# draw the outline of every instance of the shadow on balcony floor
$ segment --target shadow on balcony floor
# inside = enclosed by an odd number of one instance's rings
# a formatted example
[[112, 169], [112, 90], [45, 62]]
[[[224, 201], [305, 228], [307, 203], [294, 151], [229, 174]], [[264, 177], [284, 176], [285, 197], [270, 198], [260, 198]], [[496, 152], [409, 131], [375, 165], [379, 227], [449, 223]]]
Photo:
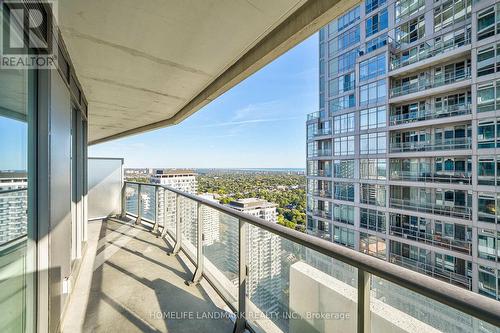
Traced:
[[170, 248], [163, 239], [156, 237], [143, 227], [108, 220], [103, 222], [89, 222], [89, 239], [87, 253], [82, 262], [80, 273], [63, 324], [63, 332], [222, 332], [232, 332], [233, 324], [229, 319], [207, 319], [205, 315], [224, 312], [211, 299], [201, 286], [186, 286], [183, 281], [191, 279], [192, 273], [178, 257], [166, 255], [166, 250]]

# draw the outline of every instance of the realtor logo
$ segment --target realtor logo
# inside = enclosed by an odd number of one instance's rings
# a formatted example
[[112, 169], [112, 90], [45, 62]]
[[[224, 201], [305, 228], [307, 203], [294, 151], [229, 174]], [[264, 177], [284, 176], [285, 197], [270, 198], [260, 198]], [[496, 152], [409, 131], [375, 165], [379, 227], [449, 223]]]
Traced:
[[54, 49], [57, 49], [57, 43], [53, 29], [53, 19], [52, 15], [55, 1], [24, 1], [4, 0], [2, 3], [2, 18], [1, 49], [0, 68], [26, 68], [49, 69], [55, 68], [56, 60]]

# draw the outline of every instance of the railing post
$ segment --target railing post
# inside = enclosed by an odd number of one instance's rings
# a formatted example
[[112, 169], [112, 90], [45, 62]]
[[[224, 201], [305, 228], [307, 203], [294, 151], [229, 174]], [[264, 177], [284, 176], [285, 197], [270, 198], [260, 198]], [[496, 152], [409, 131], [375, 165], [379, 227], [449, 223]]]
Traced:
[[180, 195], [176, 193], [176, 208], [175, 212], [176, 218], [176, 236], [175, 243], [174, 247], [172, 251], [169, 255], [177, 255], [180, 250], [181, 246], [182, 238], [181, 222], [180, 205]]
[[141, 184], [138, 184], [138, 191], [137, 208], [138, 212], [137, 214], [137, 218], [135, 222], [136, 225], [140, 225], [142, 220], [141, 207], [142, 196], [141, 193], [142, 188]]
[[357, 333], [370, 333], [371, 322], [370, 317], [371, 313], [370, 306], [370, 284], [371, 274], [359, 268], [358, 269], [358, 282], [357, 291], [358, 295], [357, 306]]
[[153, 228], [152, 233], [155, 234], [158, 232], [159, 220], [159, 209], [160, 205], [159, 198], [159, 186], [155, 186], [155, 222]]
[[197, 266], [191, 281], [186, 281], [186, 285], [198, 284], [202, 277], [203, 271], [203, 265], [204, 261], [203, 258], [203, 233], [202, 204], [197, 202]]
[[239, 219], [239, 236], [238, 240], [239, 248], [239, 273], [238, 296], [238, 304], [237, 315], [233, 331], [233, 333], [241, 333], [245, 331], [246, 327], [246, 284], [248, 275], [247, 260], [247, 229], [246, 231], [247, 225], [243, 220]]
[[120, 218], [123, 219], [126, 217], [126, 184], [124, 181], [123, 184], [121, 194], [121, 211]]

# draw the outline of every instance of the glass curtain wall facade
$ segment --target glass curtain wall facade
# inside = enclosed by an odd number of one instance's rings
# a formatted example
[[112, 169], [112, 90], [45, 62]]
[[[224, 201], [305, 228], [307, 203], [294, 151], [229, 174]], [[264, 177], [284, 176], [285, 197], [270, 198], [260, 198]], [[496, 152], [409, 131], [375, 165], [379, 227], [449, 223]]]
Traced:
[[[497, 223], [500, 219], [500, 123], [500, 96], [500, 64], [497, 60], [500, 53], [500, 2], [461, 0], [439, 1], [399, 0], [393, 2], [379, 1], [366, 1], [348, 11], [321, 29], [319, 34], [320, 110], [307, 116], [308, 146], [314, 152], [322, 148], [323, 154], [309, 154], [307, 158], [308, 196], [307, 229], [310, 233], [495, 299], [500, 299], [500, 234]], [[334, 232], [341, 229], [350, 237], [340, 237]], [[325, 127], [320, 138], [312, 134]]]

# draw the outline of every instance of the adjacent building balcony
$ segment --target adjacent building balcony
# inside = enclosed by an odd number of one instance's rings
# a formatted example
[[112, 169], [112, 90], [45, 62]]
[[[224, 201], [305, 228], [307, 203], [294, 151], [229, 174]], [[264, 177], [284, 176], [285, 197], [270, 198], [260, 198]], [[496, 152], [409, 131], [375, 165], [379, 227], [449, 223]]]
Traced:
[[393, 98], [405, 95], [407, 95], [447, 85], [466, 80], [471, 78], [471, 73], [470, 68], [463, 71], [446, 74], [436, 75], [432, 77], [422, 78], [415, 80], [408, 81], [408, 83], [393, 87], [390, 90], [390, 98]]
[[308, 176], [319, 177], [330, 177], [332, 176], [332, 172], [331, 169], [315, 169], [317, 170], [312, 170], [308, 171]]
[[455, 238], [442, 236], [443, 235], [430, 232], [426, 232], [412, 227], [402, 227], [391, 225], [389, 231], [391, 235], [403, 238], [434, 246], [443, 248], [452, 251], [456, 251], [464, 253], [472, 256], [472, 240], [460, 240]]
[[324, 148], [322, 149], [317, 149], [311, 152], [310, 156], [308, 157], [331, 157], [332, 155], [332, 149], [328, 148]]
[[460, 138], [446, 139], [432, 142], [431, 140], [427, 141], [405, 142], [390, 142], [390, 153], [417, 152], [427, 151], [456, 150], [467, 150], [471, 149], [472, 141], [470, 137], [466, 137], [464, 138]]
[[317, 189], [312, 192], [313, 196], [315, 196], [325, 198], [332, 198], [332, 191], [328, 189]]
[[332, 218], [332, 214], [331, 210], [317, 209], [313, 209], [312, 214], [313, 212], [313, 216], [318, 217], [324, 218], [326, 219], [330, 219]]
[[407, 113], [397, 114], [390, 114], [390, 125], [392, 126], [409, 123], [424, 121], [428, 120], [446, 118], [464, 115], [471, 114], [471, 104], [460, 104], [458, 105], [451, 105], [439, 108], [434, 108], [430, 107], [426, 108], [416, 111], [411, 111]]
[[471, 172], [440, 172], [442, 173], [434, 172], [422, 172], [400, 171], [394, 171], [396, 170], [390, 172], [390, 180], [399, 181], [404, 181], [421, 182], [428, 183], [426, 182], [439, 183], [459, 184], [470, 185], [472, 182], [472, 176]]
[[472, 285], [472, 281], [470, 277], [450, 271], [444, 269], [438, 268], [433, 265], [429, 263], [418, 261], [414, 259], [399, 255], [398, 254], [390, 253], [389, 257], [389, 261], [396, 264], [409, 269], [425, 274], [457, 286], [470, 290]]
[[318, 111], [310, 113], [307, 116], [307, 121], [309, 121], [319, 119], [323, 119], [328, 117], [328, 112], [324, 111]]
[[[442, 42], [437, 42], [432, 45], [425, 43], [408, 50], [394, 54], [390, 61], [390, 71], [394, 71], [401, 68], [426, 60], [433, 58], [438, 58], [439, 62], [444, 60], [440, 55], [447, 53], [457, 53], [455, 52], [449, 52], [471, 44], [470, 30], [467, 32], [462, 33], [461, 38], [452, 38]], [[468, 50], [462, 50], [465, 52], [470, 51], [470, 47]], [[429, 66], [429, 63], [424, 64]], [[450, 56], [457, 56], [454, 54]]]
[[403, 210], [414, 211], [429, 214], [453, 217], [467, 220], [471, 220], [472, 214], [472, 208], [468, 206], [457, 205], [452, 202], [441, 203], [431, 202], [420, 202], [417, 200], [408, 199], [390, 198], [390, 207]]

